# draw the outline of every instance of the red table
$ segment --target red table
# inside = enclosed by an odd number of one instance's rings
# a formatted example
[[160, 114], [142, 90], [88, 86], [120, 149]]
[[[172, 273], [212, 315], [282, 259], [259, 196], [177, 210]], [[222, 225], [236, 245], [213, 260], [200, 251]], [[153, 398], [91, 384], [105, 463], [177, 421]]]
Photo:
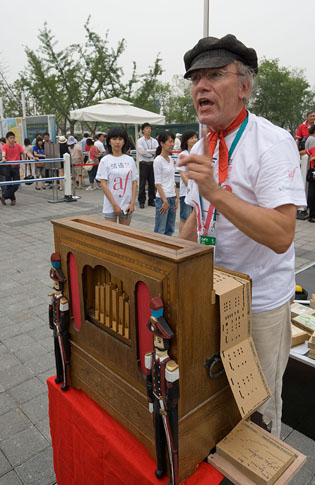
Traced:
[[[64, 392], [60, 391], [60, 386], [55, 384], [53, 376], [47, 380], [48, 387], [50, 427], [53, 447], [54, 466], [58, 485], [164, 485], [168, 484], [168, 479], [156, 480], [154, 473], [156, 464], [143, 445], [83, 392], [73, 389]], [[216, 470], [204, 461], [199, 466], [194, 474], [183, 483], [187, 485], [215, 485], [220, 483], [224, 477]]]

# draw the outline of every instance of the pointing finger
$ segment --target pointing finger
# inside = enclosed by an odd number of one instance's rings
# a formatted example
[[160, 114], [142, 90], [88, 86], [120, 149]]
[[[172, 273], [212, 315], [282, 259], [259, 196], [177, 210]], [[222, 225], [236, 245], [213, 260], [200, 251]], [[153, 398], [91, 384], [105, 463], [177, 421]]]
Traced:
[[203, 145], [203, 153], [208, 159], [209, 157], [209, 151], [208, 136], [208, 130], [204, 128], [202, 129]]

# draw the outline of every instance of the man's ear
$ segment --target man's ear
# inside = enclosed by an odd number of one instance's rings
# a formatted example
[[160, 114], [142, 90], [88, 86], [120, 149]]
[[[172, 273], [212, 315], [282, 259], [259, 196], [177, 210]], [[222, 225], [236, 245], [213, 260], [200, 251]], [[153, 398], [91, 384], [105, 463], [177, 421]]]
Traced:
[[244, 100], [248, 95], [250, 91], [251, 85], [250, 87], [250, 82], [246, 77], [245, 79], [241, 79], [240, 82], [239, 98], [240, 100]]

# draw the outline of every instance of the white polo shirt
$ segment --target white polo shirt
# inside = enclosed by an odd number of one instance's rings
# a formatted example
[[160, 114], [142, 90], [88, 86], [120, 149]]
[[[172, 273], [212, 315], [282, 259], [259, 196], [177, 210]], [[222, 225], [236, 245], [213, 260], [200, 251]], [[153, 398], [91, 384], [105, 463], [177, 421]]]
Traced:
[[[164, 193], [167, 198], [176, 196], [175, 185], [175, 166], [173, 161], [171, 157], [169, 162], [163, 157], [160, 155], [155, 158], [153, 165], [155, 184], [159, 184], [162, 186]], [[159, 198], [161, 197], [157, 190], [156, 197]]]

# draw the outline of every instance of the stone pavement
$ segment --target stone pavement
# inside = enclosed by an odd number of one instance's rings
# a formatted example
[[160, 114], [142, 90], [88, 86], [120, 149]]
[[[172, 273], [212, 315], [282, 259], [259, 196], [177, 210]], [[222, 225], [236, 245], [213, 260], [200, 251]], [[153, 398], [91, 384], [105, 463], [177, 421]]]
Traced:
[[[55, 374], [52, 333], [48, 326], [48, 306], [52, 283], [49, 277], [50, 255], [54, 251], [53, 238], [53, 230], [50, 220], [56, 218], [87, 214], [101, 217], [103, 194], [98, 189], [92, 192], [83, 190], [77, 192], [83, 197], [76, 202], [70, 203], [50, 204], [47, 200], [52, 198], [51, 190], [34, 192], [34, 185], [20, 188], [17, 194], [17, 206], [0, 207], [0, 400], [0, 485], [30, 484], [48, 485], [56, 483], [53, 467], [49, 423], [46, 378]], [[315, 484], [315, 441], [284, 425], [282, 434], [286, 441], [308, 456], [307, 464], [292, 481], [295, 485]], [[315, 227], [307, 221], [297, 221], [296, 236], [296, 268], [300, 269], [315, 260]], [[132, 221], [132, 227], [153, 230], [154, 222], [154, 208], [147, 207], [143, 210], [137, 209]]]

